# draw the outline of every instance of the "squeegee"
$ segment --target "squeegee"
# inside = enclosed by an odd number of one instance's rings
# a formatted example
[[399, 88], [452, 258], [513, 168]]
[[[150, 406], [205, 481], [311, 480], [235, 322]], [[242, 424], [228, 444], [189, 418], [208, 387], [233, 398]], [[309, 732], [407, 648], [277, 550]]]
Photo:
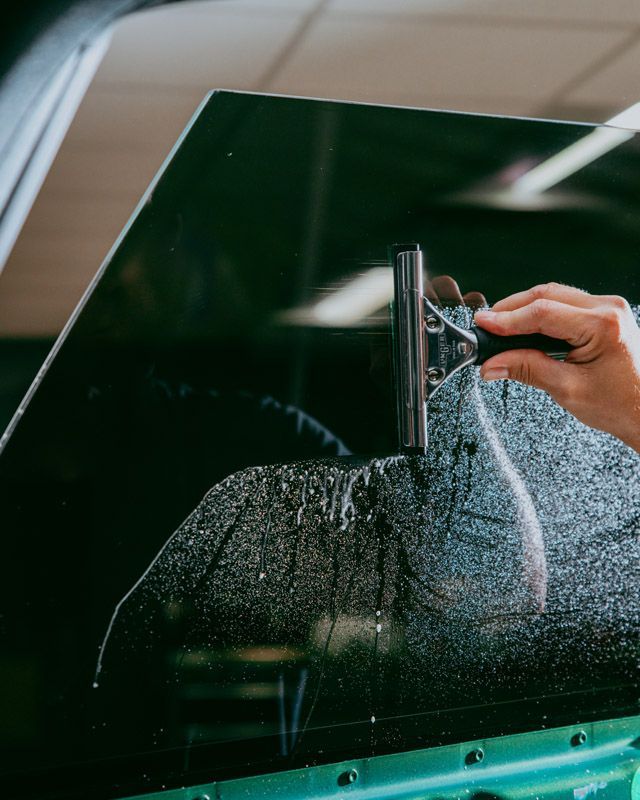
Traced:
[[393, 313], [395, 380], [396, 385], [400, 447], [403, 453], [425, 453], [428, 439], [427, 422], [427, 402], [454, 373], [468, 366], [479, 365], [500, 352], [518, 349], [537, 349], [558, 360], [564, 360], [572, 347], [565, 341], [538, 334], [507, 336], [494, 335], [474, 325], [467, 329], [453, 323], [425, 296], [423, 254], [419, 244], [394, 245], [390, 250], [394, 273], [394, 294]]

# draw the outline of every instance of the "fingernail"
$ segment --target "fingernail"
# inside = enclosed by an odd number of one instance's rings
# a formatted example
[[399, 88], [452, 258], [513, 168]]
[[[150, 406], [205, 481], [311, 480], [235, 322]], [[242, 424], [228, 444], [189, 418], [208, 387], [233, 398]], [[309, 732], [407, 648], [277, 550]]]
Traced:
[[493, 367], [485, 370], [481, 372], [481, 376], [483, 380], [488, 381], [503, 380], [509, 378], [509, 373], [507, 367]]

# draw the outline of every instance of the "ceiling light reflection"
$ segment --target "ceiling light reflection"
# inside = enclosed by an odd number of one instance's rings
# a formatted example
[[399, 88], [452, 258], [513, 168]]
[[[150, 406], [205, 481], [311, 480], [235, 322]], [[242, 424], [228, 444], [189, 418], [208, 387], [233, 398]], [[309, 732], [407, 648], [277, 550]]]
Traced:
[[511, 185], [510, 192], [516, 195], [529, 195], [542, 193], [596, 160], [621, 144], [634, 137], [635, 133], [632, 131], [606, 127], [600, 127], [576, 142], [517, 178]]
[[636, 103], [573, 144], [516, 178], [510, 186], [510, 192], [515, 195], [524, 196], [541, 193], [554, 186], [623, 143], [633, 138], [640, 127], [640, 103]]
[[387, 306], [394, 296], [393, 271], [390, 267], [375, 267], [349, 281], [314, 303], [304, 307], [285, 311], [280, 316], [280, 321], [289, 324], [322, 327], [351, 327], [365, 320]]

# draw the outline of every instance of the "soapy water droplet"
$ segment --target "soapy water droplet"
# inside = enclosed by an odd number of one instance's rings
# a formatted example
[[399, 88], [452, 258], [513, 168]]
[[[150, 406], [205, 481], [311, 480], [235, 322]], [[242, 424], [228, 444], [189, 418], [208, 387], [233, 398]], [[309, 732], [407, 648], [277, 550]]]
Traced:
[[[310, 630], [305, 646], [311, 665], [308, 692], [317, 692], [316, 710], [322, 707], [326, 665], [351, 648], [372, 646], [370, 609], [401, 630], [410, 659], [406, 672], [432, 662], [433, 680], [473, 682], [473, 670], [446, 671], [433, 647], [433, 628], [453, 652], [488, 661], [476, 681], [490, 680], [491, 665], [502, 653], [533, 670], [532, 647], [574, 636], [587, 656], [591, 651], [602, 658], [602, 646], [589, 631], [615, 624], [616, 640], [627, 654], [637, 645], [640, 626], [634, 592], [640, 560], [640, 503], [639, 490], [640, 458], [624, 445], [581, 425], [539, 391], [513, 383], [507, 397], [500, 386], [480, 384], [471, 369], [444, 385], [430, 408], [430, 449], [425, 457], [374, 459], [362, 465], [339, 459], [246, 469], [214, 487], [168, 541], [115, 609], [99, 652], [96, 684], [111, 635], [115, 635], [110, 657], [117, 660], [122, 649], [139, 646], [135, 635], [123, 635], [133, 620], [153, 638], [153, 603], [175, 600], [194, 607], [194, 621], [215, 619], [217, 637], [245, 636], [246, 619], [259, 619], [267, 637], [272, 625], [275, 638]], [[386, 639], [376, 637], [379, 658], [385, 658]]]

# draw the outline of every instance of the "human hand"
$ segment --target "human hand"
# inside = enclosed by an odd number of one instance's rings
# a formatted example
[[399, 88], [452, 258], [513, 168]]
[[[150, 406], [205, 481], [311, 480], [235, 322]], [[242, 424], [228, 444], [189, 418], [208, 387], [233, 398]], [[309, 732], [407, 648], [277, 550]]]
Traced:
[[464, 306], [475, 308], [486, 306], [487, 302], [483, 294], [478, 291], [471, 291], [467, 292], [463, 295], [456, 280], [452, 277], [448, 275], [443, 275], [434, 278], [426, 282], [425, 293], [429, 300], [438, 307], [445, 305]]
[[564, 363], [555, 361], [540, 351], [526, 350], [504, 352], [486, 361], [481, 369], [481, 377], [488, 381], [509, 378], [544, 390], [560, 405], [588, 426], [609, 432], [640, 452], [640, 331], [629, 305], [623, 298], [615, 296], [594, 296], [575, 288], [555, 283], [549, 283], [515, 294], [495, 304], [491, 311], [478, 311], [475, 317], [477, 325], [497, 335], [540, 333], [568, 341], [573, 347]]

